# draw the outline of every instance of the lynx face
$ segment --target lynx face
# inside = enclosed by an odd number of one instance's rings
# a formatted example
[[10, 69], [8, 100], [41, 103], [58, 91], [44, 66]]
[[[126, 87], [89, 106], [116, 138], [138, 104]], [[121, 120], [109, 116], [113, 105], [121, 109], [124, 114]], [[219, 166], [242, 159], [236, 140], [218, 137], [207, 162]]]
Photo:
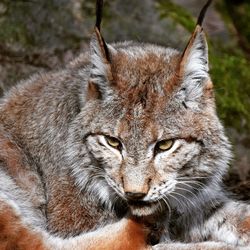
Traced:
[[107, 59], [101, 45], [94, 38], [92, 46], [90, 77], [81, 112], [72, 129], [73, 137], [69, 157], [75, 163], [70, 163], [77, 184], [83, 189], [88, 189], [101, 199], [105, 203], [114, 206], [117, 201], [124, 201], [134, 215], [144, 216], [156, 213], [161, 210], [169, 209], [173, 206], [195, 206], [195, 195], [205, 189], [208, 195], [210, 184], [221, 180], [221, 176], [224, 172], [230, 156], [227, 140], [224, 136], [222, 127], [216, 115], [212, 90], [212, 84], [208, 74], [207, 55], [207, 46], [202, 30], [197, 28], [188, 45], [183, 55], [174, 50], [150, 45], [138, 45], [131, 43], [119, 44], [107, 47], [111, 59]]

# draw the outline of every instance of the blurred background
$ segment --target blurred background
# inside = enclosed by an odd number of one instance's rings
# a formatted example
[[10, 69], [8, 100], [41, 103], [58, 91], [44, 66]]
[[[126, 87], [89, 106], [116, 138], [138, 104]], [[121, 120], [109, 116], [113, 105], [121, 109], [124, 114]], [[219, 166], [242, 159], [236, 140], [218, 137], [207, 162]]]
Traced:
[[[35, 73], [59, 69], [88, 47], [95, 20], [95, 0], [0, 0], [0, 96], [20, 80], [26, 78]], [[233, 145], [235, 157], [231, 165], [230, 174], [226, 177], [225, 182], [229, 190], [235, 192], [240, 199], [250, 200], [250, 0], [215, 0], [209, 10], [204, 22], [204, 28], [207, 34], [209, 44], [210, 64], [210, 71], [214, 84], [219, 116], [226, 127], [228, 135]], [[195, 26], [196, 19], [202, 6], [205, 4], [206, 0], [106, 0], [105, 4], [102, 30], [105, 40], [109, 42], [127, 40], [135, 40], [141, 42], [150, 42], [183, 50]]]

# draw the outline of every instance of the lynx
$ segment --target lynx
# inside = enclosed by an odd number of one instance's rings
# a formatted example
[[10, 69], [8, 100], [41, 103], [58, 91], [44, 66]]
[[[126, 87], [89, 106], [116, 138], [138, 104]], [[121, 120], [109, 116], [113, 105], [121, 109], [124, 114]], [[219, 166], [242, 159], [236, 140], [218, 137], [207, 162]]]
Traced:
[[250, 206], [227, 198], [222, 186], [222, 178], [227, 170], [231, 155], [231, 147], [216, 113], [212, 82], [209, 75], [208, 60], [208, 49], [202, 25], [203, 18], [210, 1], [203, 8], [192, 36], [183, 52], [150, 44], [141, 44], [133, 42], [124, 42], [107, 45], [100, 32], [102, 1], [97, 0], [97, 20], [89, 51], [82, 54], [63, 69], [55, 72], [39, 74], [11, 89], [1, 101], [0, 112], [0, 249], [39, 249], [121, 249], [184, 249], [188, 250], [209, 249], [250, 249]]

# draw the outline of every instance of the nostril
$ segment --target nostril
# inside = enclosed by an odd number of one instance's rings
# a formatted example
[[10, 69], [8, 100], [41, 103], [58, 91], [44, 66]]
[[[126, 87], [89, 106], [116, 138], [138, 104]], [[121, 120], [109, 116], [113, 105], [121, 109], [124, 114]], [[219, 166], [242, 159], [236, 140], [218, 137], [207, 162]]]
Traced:
[[138, 192], [125, 192], [126, 196], [127, 199], [132, 200], [138, 200], [144, 198], [146, 195], [146, 193]]

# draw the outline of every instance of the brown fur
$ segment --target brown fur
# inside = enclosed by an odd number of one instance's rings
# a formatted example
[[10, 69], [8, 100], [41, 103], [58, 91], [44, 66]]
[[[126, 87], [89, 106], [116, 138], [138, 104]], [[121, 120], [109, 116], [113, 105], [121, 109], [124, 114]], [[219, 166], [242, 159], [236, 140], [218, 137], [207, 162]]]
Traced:
[[246, 217], [248, 218], [245, 218], [243, 222], [240, 223], [239, 227], [239, 231], [243, 234], [248, 234], [246, 233], [250, 234], [250, 217]]
[[[49, 203], [47, 208], [48, 220], [48, 228], [51, 232], [58, 233], [64, 232], [65, 237], [72, 234], [72, 227], [74, 230], [74, 235], [79, 234], [84, 231], [88, 231], [97, 227], [98, 223], [102, 216], [105, 218], [105, 213], [102, 214], [102, 209], [96, 204], [92, 204], [88, 205], [88, 200], [80, 201], [78, 195], [79, 191], [75, 186], [71, 178], [65, 178], [63, 182], [60, 186], [55, 186], [51, 195], [49, 199]], [[81, 206], [83, 202], [86, 202], [85, 206]]]
[[[172, 87], [171, 89], [174, 73], [178, 65], [179, 57], [176, 55], [172, 57], [170, 62], [171, 63], [167, 64], [162, 55], [157, 55], [154, 53], [149, 53], [145, 55], [134, 60], [127, 55], [120, 52], [113, 57], [112, 67], [112, 71], [114, 78], [114, 83], [124, 101], [124, 105], [127, 107], [131, 107], [136, 104], [140, 103], [144, 106], [147, 106], [146, 110], [158, 103], [158, 104], [164, 102], [165, 105], [166, 95], [171, 95]], [[162, 95], [159, 95], [155, 89], [155, 85], [159, 83], [166, 87], [162, 89]], [[173, 74], [173, 76], [169, 78], [165, 77], [170, 75]]]
[[[46, 250], [50, 249], [46, 247], [41, 238], [41, 236], [27, 228], [23, 225], [21, 219], [14, 212], [9, 206], [1, 202], [0, 219], [0, 250], [12, 250], [16, 249], [25, 250]], [[79, 242], [77, 249], [83, 249], [94, 250], [98, 249], [103, 250], [119, 250], [146, 249], [146, 242], [147, 232], [143, 226], [133, 220], [127, 220], [126, 225], [117, 232], [113, 232], [113, 234], [102, 234], [94, 240], [94, 244], [89, 241], [82, 243]]]
[[1, 202], [0, 219], [0, 250], [15, 250], [13, 249], [20, 250], [47, 250], [41, 239], [39, 235], [27, 229], [22, 223], [20, 219], [9, 206]]
[[98, 245], [98, 250], [122, 250], [147, 249], [145, 240], [146, 236], [147, 235], [145, 229], [141, 226], [143, 225], [139, 224], [133, 220], [128, 220], [127, 224], [116, 236], [115, 234], [113, 239], [107, 238], [98, 244], [92, 247], [89, 247], [88, 250], [96, 250]]
[[96, 85], [92, 82], [89, 82], [88, 85], [87, 96], [87, 100], [95, 99], [99, 99], [101, 96], [100, 92]]
[[[17, 186], [18, 186], [25, 191], [29, 193], [30, 200], [35, 207], [41, 207], [44, 198], [42, 193], [40, 189], [42, 185], [40, 180], [38, 176], [35, 172], [31, 170], [31, 168], [27, 159], [19, 147], [14, 141], [10, 139], [10, 137], [5, 134], [4, 131], [0, 130], [0, 161], [4, 163], [3, 165], [5, 170], [14, 180]], [[33, 190], [33, 192], [30, 191]]]
[[[117, 239], [120, 243], [116, 249], [122, 250], [133, 249], [145, 249], [146, 247], [146, 241], [145, 243], [146, 234], [141, 224], [139, 224], [132, 220], [129, 220], [127, 225], [124, 229], [124, 232], [120, 235], [118, 239]], [[112, 248], [108, 248], [106, 249], [110, 249]]]

